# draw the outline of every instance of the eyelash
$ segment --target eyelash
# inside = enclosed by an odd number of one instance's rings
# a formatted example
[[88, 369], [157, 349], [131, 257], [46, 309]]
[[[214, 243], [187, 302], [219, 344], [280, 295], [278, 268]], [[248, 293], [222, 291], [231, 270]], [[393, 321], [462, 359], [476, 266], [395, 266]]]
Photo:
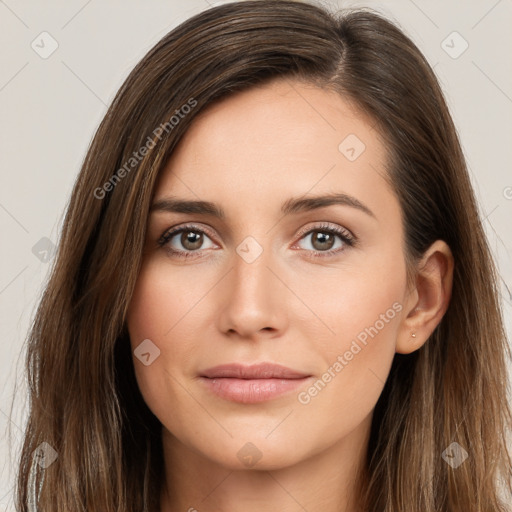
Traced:
[[[312, 233], [316, 232], [327, 233], [337, 235], [348, 247], [354, 247], [358, 240], [346, 229], [325, 224], [320, 225], [310, 228], [305, 231], [299, 233], [299, 240]], [[189, 231], [196, 233], [206, 234], [209, 238], [213, 238], [208, 231], [193, 224], [189, 224], [173, 229], [171, 229], [163, 233], [157, 243], [159, 247], [163, 247], [177, 234]], [[201, 253], [201, 250], [189, 251], [184, 251], [172, 249], [168, 247], [165, 249], [173, 256], [184, 259], [193, 257], [197, 257], [197, 253]], [[311, 256], [315, 258], [321, 258], [333, 256], [346, 249], [342, 247], [337, 249], [331, 249], [327, 251], [314, 251], [304, 250], [307, 252], [312, 252]]]

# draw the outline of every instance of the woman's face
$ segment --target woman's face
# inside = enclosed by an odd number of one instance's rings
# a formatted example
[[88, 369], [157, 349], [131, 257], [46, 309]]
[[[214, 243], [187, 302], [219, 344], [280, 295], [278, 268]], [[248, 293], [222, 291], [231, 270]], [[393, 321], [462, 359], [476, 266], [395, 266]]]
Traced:
[[[345, 441], [356, 431], [367, 432], [373, 410], [388, 374], [405, 314], [407, 296], [401, 209], [384, 177], [385, 150], [369, 119], [351, 108], [339, 95], [294, 81], [278, 81], [234, 95], [209, 108], [196, 119], [159, 178], [149, 219], [144, 260], [129, 311], [128, 323], [137, 380], [146, 403], [163, 425], [165, 438], [227, 468], [254, 467], [268, 469], [289, 466]], [[289, 368], [288, 374], [266, 367], [254, 368], [262, 362]], [[202, 203], [173, 209], [173, 201]], [[169, 230], [184, 229], [166, 237]]]

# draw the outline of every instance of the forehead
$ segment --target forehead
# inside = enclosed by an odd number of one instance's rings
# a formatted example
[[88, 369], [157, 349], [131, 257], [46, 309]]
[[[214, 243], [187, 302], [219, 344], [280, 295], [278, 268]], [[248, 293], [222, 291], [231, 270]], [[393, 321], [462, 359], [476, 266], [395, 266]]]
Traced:
[[383, 175], [386, 150], [371, 120], [337, 93], [288, 79], [279, 79], [258, 87], [237, 93], [210, 106], [198, 115], [178, 145], [160, 176], [155, 196], [158, 199], [171, 192], [176, 196], [214, 201], [229, 205], [255, 209], [267, 208], [274, 200], [280, 206], [284, 198], [328, 192], [341, 192], [362, 198], [366, 204], [392, 194]]

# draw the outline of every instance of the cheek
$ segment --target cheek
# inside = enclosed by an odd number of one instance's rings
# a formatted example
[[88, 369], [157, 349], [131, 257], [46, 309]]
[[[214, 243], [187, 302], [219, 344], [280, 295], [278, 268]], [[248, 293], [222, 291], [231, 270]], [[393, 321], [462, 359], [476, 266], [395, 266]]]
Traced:
[[128, 309], [127, 322], [135, 374], [139, 388], [149, 408], [158, 416], [157, 411], [159, 402], [165, 401], [165, 397], [160, 395], [166, 393], [169, 399], [165, 370], [173, 371], [168, 366], [168, 362], [174, 358], [170, 351], [174, 348], [164, 343], [166, 333], [171, 330], [178, 318], [180, 311], [177, 295], [171, 291], [177, 287], [154, 262], [144, 263], [139, 274], [133, 296]]
[[[155, 415], [162, 420], [169, 416], [169, 404], [173, 404], [176, 412], [181, 409], [181, 404], [189, 402], [181, 383], [190, 376], [189, 363], [197, 351], [196, 341], [204, 338], [204, 302], [200, 301], [214, 284], [196, 275], [191, 286], [190, 273], [183, 272], [178, 269], [173, 272], [165, 259], [155, 257], [147, 260], [142, 266], [128, 311], [127, 322], [135, 374], [139, 388], [146, 403]], [[150, 352], [149, 360], [136, 357], [141, 353]], [[148, 349], [140, 350], [139, 348], [147, 345]], [[153, 351], [157, 356], [153, 357]]]
[[[358, 268], [354, 266], [341, 270], [335, 269], [331, 272], [318, 273], [295, 281], [294, 290], [314, 315], [312, 326], [317, 332], [316, 336], [311, 332], [305, 339], [319, 352], [332, 359], [350, 348], [351, 342], [356, 339], [363, 344], [371, 339], [380, 340], [380, 346], [385, 341], [390, 342], [395, 340], [396, 328], [402, 305], [399, 301], [402, 300], [405, 284], [405, 270], [400, 264], [390, 263], [388, 268], [379, 267], [366, 262]], [[378, 349], [379, 343], [373, 343], [371, 349]], [[308, 327], [304, 324], [298, 328]], [[370, 342], [365, 346], [370, 348]]]
[[338, 279], [336, 285], [324, 281], [323, 293], [311, 292], [311, 283], [307, 283], [302, 290], [305, 295], [309, 289], [309, 299], [317, 306], [317, 314], [332, 331], [314, 340], [314, 350], [322, 356], [324, 371], [314, 383], [302, 393], [298, 400], [309, 413], [308, 422], [313, 430], [322, 431], [328, 418], [331, 423], [332, 435], [355, 428], [373, 409], [382, 391], [394, 357], [396, 343], [403, 306], [400, 302], [405, 285], [405, 267], [401, 260], [389, 258], [383, 264], [383, 259], [364, 266], [364, 273], [352, 269], [343, 273], [343, 280]]
[[176, 333], [185, 325], [189, 325], [194, 317], [200, 313], [201, 308], [197, 307], [199, 298], [207, 292], [198, 284], [204, 281], [196, 275], [191, 286], [190, 275], [176, 270], [172, 272], [164, 258], [149, 258], [151, 259], [142, 266], [128, 311], [128, 327], [133, 348], [144, 339], [148, 338], [154, 341], [159, 347], [161, 351], [161, 356], [168, 357], [168, 351], [177, 348], [175, 343], [168, 343], [171, 339], [176, 338]]
[[300, 415], [307, 424], [310, 431], [327, 445], [352, 431], [371, 414], [381, 394], [394, 357], [401, 305], [384, 297], [380, 301], [362, 302], [359, 309], [344, 308], [337, 319], [335, 326], [336, 335], [329, 339], [323, 338], [322, 346], [317, 344], [316, 351], [322, 354], [324, 369], [310, 385], [301, 392], [297, 398]]

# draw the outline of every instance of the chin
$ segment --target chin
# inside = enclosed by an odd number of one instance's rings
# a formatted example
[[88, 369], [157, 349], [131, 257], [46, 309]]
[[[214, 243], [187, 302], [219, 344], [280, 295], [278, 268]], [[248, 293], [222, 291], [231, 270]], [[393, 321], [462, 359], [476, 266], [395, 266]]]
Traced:
[[280, 439], [276, 440], [265, 439], [263, 435], [259, 434], [254, 436], [238, 436], [234, 439], [230, 439], [228, 444], [216, 444], [214, 453], [203, 453], [204, 456], [228, 470], [274, 470], [284, 468], [295, 464], [308, 457], [303, 445], [301, 451], [297, 451], [297, 444], [292, 442], [284, 442]]

